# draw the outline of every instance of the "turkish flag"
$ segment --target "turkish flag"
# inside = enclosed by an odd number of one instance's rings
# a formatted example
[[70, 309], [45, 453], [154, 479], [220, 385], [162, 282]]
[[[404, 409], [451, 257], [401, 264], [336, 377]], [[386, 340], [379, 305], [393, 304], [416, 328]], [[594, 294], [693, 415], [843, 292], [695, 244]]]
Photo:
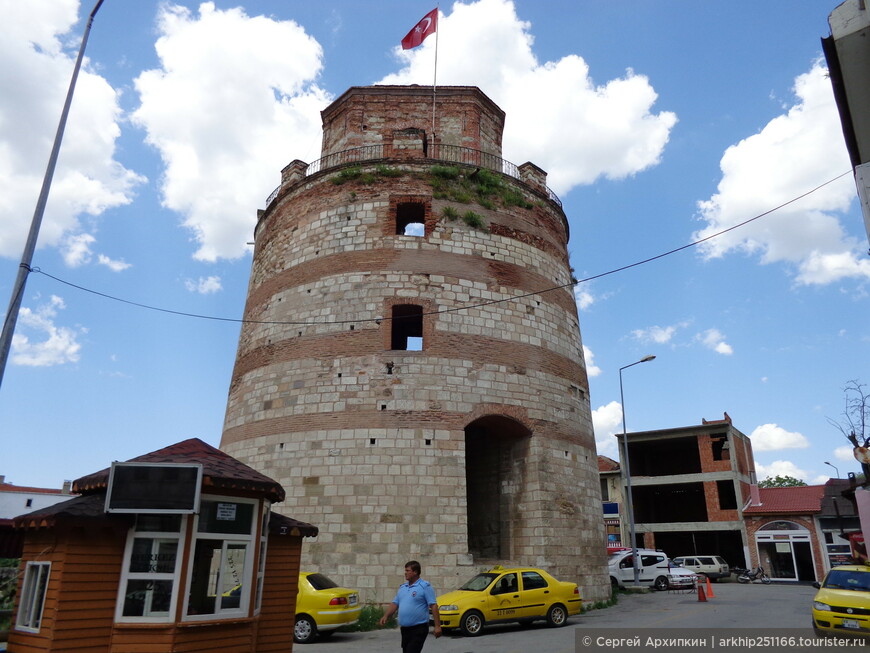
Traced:
[[436, 8], [425, 15], [406, 36], [402, 39], [401, 43], [403, 50], [411, 49], [420, 45], [425, 39], [429, 35], [435, 32], [437, 27], [438, 9]]

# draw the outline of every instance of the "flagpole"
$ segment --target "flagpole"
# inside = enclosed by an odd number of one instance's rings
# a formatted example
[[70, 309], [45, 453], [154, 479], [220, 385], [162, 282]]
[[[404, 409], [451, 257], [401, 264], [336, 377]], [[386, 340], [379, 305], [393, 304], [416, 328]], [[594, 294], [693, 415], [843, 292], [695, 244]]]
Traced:
[[[439, 35], [441, 26], [436, 23], [436, 41], [434, 67], [433, 86], [432, 117], [432, 148], [433, 156], [435, 153], [435, 148], [436, 144], [435, 139], [435, 122], [436, 100], [437, 74], [438, 44]], [[440, 7], [436, 4], [436, 11], [437, 13]], [[438, 16], [436, 12], [436, 21]]]

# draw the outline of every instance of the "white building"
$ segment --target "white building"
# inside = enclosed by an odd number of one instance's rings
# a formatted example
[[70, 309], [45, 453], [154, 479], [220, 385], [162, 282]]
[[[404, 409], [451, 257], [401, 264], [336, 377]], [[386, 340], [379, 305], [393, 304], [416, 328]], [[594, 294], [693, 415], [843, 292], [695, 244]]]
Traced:
[[6, 482], [5, 476], [0, 475], [0, 519], [10, 519], [23, 514], [47, 507], [72, 498], [70, 481], [64, 481], [62, 489], [17, 486]]

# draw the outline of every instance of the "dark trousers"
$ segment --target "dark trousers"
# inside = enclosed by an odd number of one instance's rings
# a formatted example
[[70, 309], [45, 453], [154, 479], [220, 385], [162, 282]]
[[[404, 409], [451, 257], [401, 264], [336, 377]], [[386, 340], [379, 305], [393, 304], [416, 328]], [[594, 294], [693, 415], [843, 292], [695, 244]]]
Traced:
[[422, 650], [429, 632], [429, 628], [428, 624], [421, 624], [413, 626], [400, 628], [401, 634], [401, 644], [403, 653], [420, 653]]

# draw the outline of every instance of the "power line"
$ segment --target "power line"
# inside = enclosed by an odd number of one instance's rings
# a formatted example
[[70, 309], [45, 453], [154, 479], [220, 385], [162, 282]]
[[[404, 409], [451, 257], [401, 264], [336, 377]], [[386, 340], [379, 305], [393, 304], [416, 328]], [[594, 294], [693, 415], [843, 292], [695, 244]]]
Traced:
[[[852, 172], [849, 170], [825, 182], [806, 192], [760, 214], [705, 237], [656, 255], [588, 277], [552, 287], [507, 298], [478, 302], [434, 311], [424, 312], [423, 315], [435, 315], [472, 309], [521, 299], [571, 287], [611, 275], [658, 260], [696, 246], [744, 226], [798, 201]], [[75, 284], [47, 273], [38, 268], [31, 268], [31, 272], [39, 273], [67, 286], [114, 301], [153, 311], [192, 318], [244, 324], [311, 326], [350, 324], [389, 321], [395, 318], [387, 316], [354, 320], [341, 320], [314, 322], [304, 321], [247, 320], [242, 318], [230, 318], [206, 315], [168, 309], [132, 301], [104, 293]]]

